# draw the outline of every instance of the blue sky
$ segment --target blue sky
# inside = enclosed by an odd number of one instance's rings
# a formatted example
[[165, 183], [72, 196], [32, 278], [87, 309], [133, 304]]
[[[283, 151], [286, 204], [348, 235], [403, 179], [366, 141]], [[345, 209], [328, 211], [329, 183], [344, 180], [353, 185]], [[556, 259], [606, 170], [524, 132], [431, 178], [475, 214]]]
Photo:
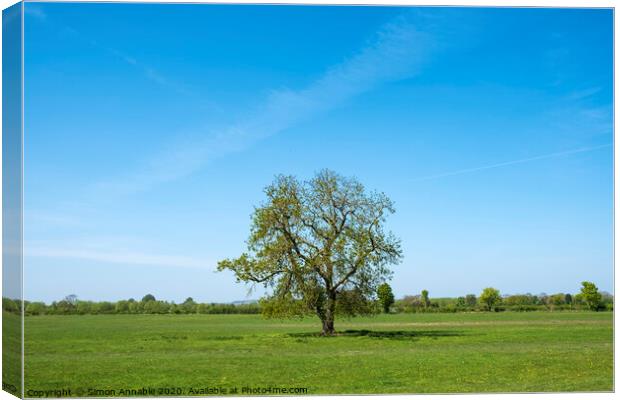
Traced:
[[260, 297], [262, 292], [235, 283], [231, 274], [213, 272], [218, 260], [239, 255], [244, 249], [253, 208], [262, 201], [262, 190], [279, 172], [307, 178], [323, 167], [360, 179], [368, 188], [382, 191], [395, 201], [397, 211], [387, 224], [402, 241], [404, 260], [395, 269], [392, 285], [398, 297], [428, 289], [432, 296], [458, 296], [495, 286], [504, 293], [577, 292], [581, 280], [592, 280], [603, 290], [612, 291], [612, 10], [196, 5], [27, 3], [25, 22], [25, 298], [48, 301], [73, 293], [84, 299], [113, 300], [152, 293], [159, 298], [181, 302], [187, 295], [201, 301], [229, 301]]

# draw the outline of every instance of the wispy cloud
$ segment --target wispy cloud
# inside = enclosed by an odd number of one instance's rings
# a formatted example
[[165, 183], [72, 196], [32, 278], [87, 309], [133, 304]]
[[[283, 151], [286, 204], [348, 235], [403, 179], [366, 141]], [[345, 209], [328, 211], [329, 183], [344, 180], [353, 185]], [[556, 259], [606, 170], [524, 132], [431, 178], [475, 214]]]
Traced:
[[114, 57], [140, 72], [145, 78], [161, 86], [172, 90], [180, 94], [188, 95], [192, 94], [189, 88], [185, 85], [165, 76], [155, 68], [140, 61], [138, 59], [119, 50], [100, 43], [96, 40], [71, 26], [63, 23], [54, 21], [44, 10], [40, 5], [27, 3], [25, 7], [25, 14], [33, 17], [41, 22], [49, 25], [66, 35], [69, 35], [92, 47], [93, 47]]
[[583, 142], [584, 139], [589, 139], [611, 137], [613, 133], [613, 106], [609, 104], [598, 104], [593, 102], [577, 101], [564, 101], [559, 103], [559, 106], [545, 112], [544, 114], [549, 121], [548, 130], [555, 132], [561, 132], [565, 138], [570, 138], [575, 142]]
[[193, 94], [187, 86], [165, 76], [154, 68], [137, 60], [137, 59], [118, 50], [118, 49], [107, 47], [98, 43], [97, 41], [91, 40], [90, 43], [92, 46], [97, 47], [122, 61], [128, 65], [140, 71], [143, 76], [149, 80], [159, 85], [170, 89], [180, 94], [187, 95]]
[[558, 152], [541, 155], [498, 163], [475, 167], [456, 170], [433, 175], [430, 175], [411, 179], [412, 182], [431, 180], [465, 174], [514, 165], [527, 163], [545, 159], [549, 159], [568, 156], [580, 153], [589, 152], [605, 148], [612, 147], [611, 143], [606, 144], [595, 146], [585, 147]]
[[579, 90], [576, 90], [570, 93], [567, 97], [567, 99], [573, 101], [577, 101], [589, 98], [594, 95], [600, 92], [601, 91], [601, 87], [591, 87], [583, 89]]
[[109, 181], [97, 183], [92, 189], [97, 193], [104, 193], [108, 196], [131, 193], [148, 189], [156, 185], [181, 178], [190, 174], [217, 158], [246, 149], [262, 139], [275, 135], [308, 119], [338, 107], [357, 96], [385, 83], [414, 76], [438, 44], [436, 38], [423, 25], [423, 17], [414, 22], [412, 15], [405, 15], [397, 18], [379, 29], [374, 38], [356, 53], [341, 63], [328, 68], [322, 76], [303, 89], [273, 89], [260, 106], [245, 118], [217, 132], [207, 132], [202, 139], [166, 150], [145, 162], [142, 168], [128, 175]]

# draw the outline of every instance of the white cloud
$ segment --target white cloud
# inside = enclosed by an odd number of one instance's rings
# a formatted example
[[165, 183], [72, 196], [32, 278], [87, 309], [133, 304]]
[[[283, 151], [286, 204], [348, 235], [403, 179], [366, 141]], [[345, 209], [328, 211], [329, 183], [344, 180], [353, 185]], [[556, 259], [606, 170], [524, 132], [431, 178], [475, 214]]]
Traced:
[[492, 169], [531, 162], [540, 160], [549, 159], [573, 155], [579, 153], [590, 152], [601, 149], [612, 147], [611, 143], [602, 145], [585, 147], [558, 152], [546, 154], [525, 158], [507, 161], [499, 163], [475, 167], [462, 169], [421, 177], [411, 179], [412, 182], [430, 180], [464, 174], [472, 173]]
[[343, 62], [330, 68], [318, 79], [306, 87], [298, 90], [286, 89], [272, 91], [265, 99], [262, 105], [247, 117], [217, 132], [207, 133], [203, 139], [167, 150], [153, 157], [138, 170], [123, 177], [95, 184], [91, 189], [97, 198], [102, 194], [106, 196], [122, 195], [149, 189], [154, 186], [189, 175], [213, 160], [231, 153], [244, 150], [260, 140], [279, 133], [293, 126], [343, 104], [356, 96], [385, 83], [414, 76], [436, 44], [433, 36], [412, 22], [411, 14], [398, 18], [379, 29], [374, 39], [354, 55]]

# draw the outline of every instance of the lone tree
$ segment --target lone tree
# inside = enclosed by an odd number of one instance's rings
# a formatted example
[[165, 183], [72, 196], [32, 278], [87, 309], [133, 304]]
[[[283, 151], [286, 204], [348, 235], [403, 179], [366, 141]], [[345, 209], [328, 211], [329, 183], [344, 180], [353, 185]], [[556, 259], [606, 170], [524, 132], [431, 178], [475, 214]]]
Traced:
[[392, 289], [388, 283], [384, 283], [378, 286], [377, 292], [377, 296], [380, 304], [384, 312], [385, 313], [389, 313], [391, 306], [395, 303], [395, 298]]
[[272, 184], [264, 189], [267, 200], [254, 210], [247, 252], [235, 259], [226, 259], [218, 263], [218, 270], [231, 270], [239, 281], [261, 283], [273, 289], [271, 295], [261, 301], [266, 316], [298, 316], [315, 313], [322, 322], [322, 335], [334, 335], [334, 321], [336, 312], [351, 315], [368, 312], [373, 308], [367, 306], [374, 297], [378, 285], [392, 275], [389, 265], [399, 263], [401, 256], [400, 241], [383, 227], [386, 217], [394, 212], [393, 202], [383, 193], [369, 192], [355, 179], [343, 177], [329, 170], [324, 170], [308, 181], [300, 181], [292, 176], [278, 176]]
[[492, 311], [495, 305], [501, 301], [500, 293], [497, 289], [490, 287], [489, 288], [485, 288], [479, 298], [481, 303], [482, 303], [486, 306], [487, 310]]
[[148, 294], [144, 296], [141, 301], [143, 303], [145, 303], [149, 301], [156, 301], [156, 299], [152, 294]]
[[475, 295], [473, 294], [467, 294], [465, 298], [465, 302], [467, 306], [472, 308], [476, 307], [477, 301], [477, 299]]
[[591, 282], [585, 281], [582, 284], [581, 292], [582, 298], [590, 309], [594, 311], [598, 311], [601, 305], [602, 301], [602, 296], [595, 284]]
[[425, 289], [421, 291], [421, 299], [424, 306], [424, 308], [428, 308], [430, 305], [430, 301], [429, 294], [428, 290], [425, 290]]

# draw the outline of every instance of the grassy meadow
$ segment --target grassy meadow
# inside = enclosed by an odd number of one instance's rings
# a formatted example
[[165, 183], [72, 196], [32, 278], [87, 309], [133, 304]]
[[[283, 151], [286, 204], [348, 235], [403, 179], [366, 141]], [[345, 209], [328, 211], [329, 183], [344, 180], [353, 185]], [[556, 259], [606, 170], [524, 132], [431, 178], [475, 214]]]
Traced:
[[190, 388], [221, 387], [306, 387], [308, 394], [434, 393], [481, 392], [613, 391], [613, 363], [612, 312], [505, 312], [499, 313], [414, 314], [385, 315], [336, 321], [337, 337], [319, 337], [319, 320], [266, 320], [256, 315], [100, 315], [27, 317], [25, 321], [26, 397], [29, 390], [72, 389], [71, 395], [89, 396], [88, 389], [114, 390], [148, 388], [175, 388], [173, 395], [191, 395]]
[[21, 363], [22, 339], [22, 323], [20, 317], [16, 315], [8, 313], [3, 313], [2, 336], [2, 373], [3, 389], [17, 396], [21, 390], [21, 379], [22, 367]]

